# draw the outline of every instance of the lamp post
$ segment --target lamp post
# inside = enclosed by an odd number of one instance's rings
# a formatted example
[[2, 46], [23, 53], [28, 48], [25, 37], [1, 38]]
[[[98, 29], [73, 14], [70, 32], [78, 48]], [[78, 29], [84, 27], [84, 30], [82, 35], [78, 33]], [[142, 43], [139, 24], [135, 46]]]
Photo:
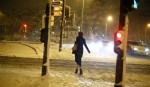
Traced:
[[82, 17], [81, 22], [81, 26], [80, 31], [84, 30], [83, 29], [83, 19], [84, 7], [84, 0], [83, 0], [82, 5], [82, 15], [81, 19]]
[[105, 40], [107, 37], [107, 30], [108, 24], [106, 23], [112, 21], [112, 16], [108, 16], [106, 21], [105, 30]]
[[148, 23], [145, 29], [145, 43], [147, 43], [147, 28], [150, 28], [150, 23]]

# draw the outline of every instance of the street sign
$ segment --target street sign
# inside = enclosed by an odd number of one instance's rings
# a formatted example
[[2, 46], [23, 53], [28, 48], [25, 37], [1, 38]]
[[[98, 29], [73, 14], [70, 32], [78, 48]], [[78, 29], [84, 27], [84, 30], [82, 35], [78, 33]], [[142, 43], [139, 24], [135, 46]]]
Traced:
[[61, 16], [62, 14], [62, 6], [63, 2], [61, 1], [52, 1], [51, 11], [51, 15], [56, 16]]
[[61, 1], [52, 1], [52, 5], [62, 5], [63, 2]]
[[[50, 26], [54, 26], [54, 16], [51, 16], [51, 18], [49, 18], [49, 27], [47, 28], [50, 28]], [[45, 19], [46, 15], [43, 15], [42, 18], [42, 28], [45, 28]], [[50, 21], [50, 19], [51, 19], [51, 20]]]

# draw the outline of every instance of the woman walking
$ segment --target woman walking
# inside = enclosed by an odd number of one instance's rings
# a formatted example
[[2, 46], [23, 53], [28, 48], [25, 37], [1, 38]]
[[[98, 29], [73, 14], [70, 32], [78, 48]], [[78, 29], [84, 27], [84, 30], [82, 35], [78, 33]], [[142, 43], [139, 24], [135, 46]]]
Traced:
[[90, 49], [89, 51], [87, 44], [86, 45], [86, 41], [83, 37], [83, 32], [79, 32], [77, 37], [76, 38], [75, 45], [77, 45], [77, 48], [74, 54], [75, 54], [75, 61], [77, 65], [75, 71], [76, 75], [77, 74], [79, 70], [81, 72], [78, 74], [82, 75], [83, 73], [82, 66], [81, 62], [82, 64], [81, 58], [82, 60], [83, 52], [83, 45], [84, 45], [88, 52], [89, 53], [90, 53]]

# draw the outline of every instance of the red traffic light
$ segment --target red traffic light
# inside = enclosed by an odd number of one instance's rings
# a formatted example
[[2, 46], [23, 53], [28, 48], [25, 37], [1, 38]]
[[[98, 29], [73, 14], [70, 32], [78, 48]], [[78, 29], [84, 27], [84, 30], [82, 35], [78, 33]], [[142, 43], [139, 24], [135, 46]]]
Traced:
[[124, 37], [124, 31], [122, 30], [120, 30], [116, 32], [114, 36], [114, 52], [118, 54], [121, 54], [122, 56], [123, 51]]
[[116, 40], [122, 40], [124, 37], [124, 31], [122, 30], [120, 30], [116, 32], [115, 35]]
[[23, 24], [22, 27], [23, 25], [23, 32], [27, 32], [27, 24]]
[[116, 36], [117, 38], [121, 38], [122, 36], [123, 35], [119, 32], [117, 32]]
[[28, 26], [25, 24], [22, 26], [26, 28]]

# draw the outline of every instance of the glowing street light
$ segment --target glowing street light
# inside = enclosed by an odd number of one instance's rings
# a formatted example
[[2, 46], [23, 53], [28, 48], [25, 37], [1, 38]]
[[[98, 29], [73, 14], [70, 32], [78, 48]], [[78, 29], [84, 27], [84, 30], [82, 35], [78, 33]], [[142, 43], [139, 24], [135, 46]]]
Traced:
[[148, 22], [147, 27], [150, 28], [150, 23], [149, 24]]
[[107, 19], [108, 21], [112, 21], [112, 16], [108, 16]]

